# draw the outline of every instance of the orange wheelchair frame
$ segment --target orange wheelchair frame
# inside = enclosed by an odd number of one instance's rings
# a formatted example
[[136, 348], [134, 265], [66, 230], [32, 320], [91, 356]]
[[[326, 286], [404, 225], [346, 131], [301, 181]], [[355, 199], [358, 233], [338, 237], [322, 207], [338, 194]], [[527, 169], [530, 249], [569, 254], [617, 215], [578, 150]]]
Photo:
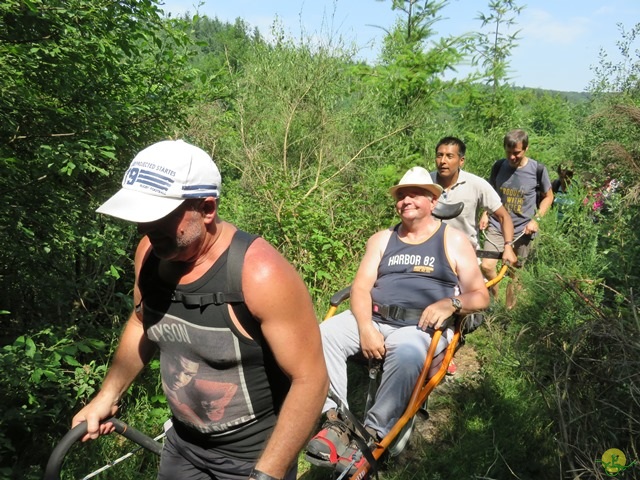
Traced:
[[[453, 338], [444, 351], [444, 357], [440, 366], [434, 374], [429, 375], [433, 364], [435, 351], [442, 334], [442, 330], [435, 331], [420, 374], [417, 380], [405, 411], [386, 436], [370, 447], [370, 455], [365, 455], [365, 462], [350, 476], [350, 480], [362, 480], [368, 477], [378, 467], [371, 464], [367, 458], [371, 458], [376, 463], [394, 442], [398, 436], [422, 407], [433, 390], [440, 383], [447, 373], [447, 369], [461, 343], [464, 317], [458, 315], [455, 320]], [[340, 304], [350, 297], [350, 287], [341, 290], [332, 296], [330, 302], [330, 307], [324, 319], [332, 317], [336, 312]], [[495, 278], [485, 284], [488, 289], [502, 280], [507, 272], [509, 266], [504, 264]], [[348, 470], [337, 478], [341, 479], [347, 475]]]

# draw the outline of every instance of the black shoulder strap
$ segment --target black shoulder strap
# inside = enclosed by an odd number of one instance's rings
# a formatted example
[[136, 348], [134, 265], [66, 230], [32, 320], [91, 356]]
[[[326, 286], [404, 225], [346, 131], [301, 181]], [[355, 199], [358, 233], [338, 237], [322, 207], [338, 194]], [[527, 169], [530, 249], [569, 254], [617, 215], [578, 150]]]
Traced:
[[230, 245], [228, 254], [226, 267], [227, 273], [227, 286], [229, 298], [225, 303], [244, 302], [244, 297], [242, 290], [242, 271], [246, 252], [251, 244], [257, 237], [241, 230], [237, 230]]
[[537, 163], [536, 176], [537, 182], [536, 187], [536, 191], [541, 192], [542, 188], [542, 179], [545, 167], [542, 163], [538, 162]]
[[244, 303], [244, 296], [242, 290], [242, 272], [245, 254], [249, 246], [258, 237], [237, 229], [233, 237], [227, 254], [226, 271], [226, 292], [219, 292], [196, 294], [192, 294], [174, 291], [172, 295], [172, 301], [181, 302], [187, 306], [196, 306], [203, 307], [211, 304], [220, 305], [227, 303], [229, 304]]
[[500, 169], [504, 163], [506, 159], [502, 159], [497, 161], [496, 161], [492, 167], [492, 168], [489, 180], [490, 185], [497, 191], [496, 185], [496, 181], [498, 173]]

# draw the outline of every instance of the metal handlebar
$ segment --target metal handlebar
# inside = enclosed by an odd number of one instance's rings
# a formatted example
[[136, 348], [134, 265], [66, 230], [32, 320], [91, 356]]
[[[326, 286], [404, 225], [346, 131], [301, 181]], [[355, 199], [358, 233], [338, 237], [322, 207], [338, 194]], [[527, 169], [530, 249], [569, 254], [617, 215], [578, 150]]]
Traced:
[[[87, 423], [83, 422], [72, 429], [63, 437], [54, 449], [49, 458], [44, 475], [43, 480], [59, 480], [63, 460], [70, 448], [87, 433]], [[159, 456], [161, 453], [163, 445], [134, 428], [129, 426], [117, 418], [113, 417], [100, 422], [103, 423], [113, 423], [116, 432], [146, 449]]]

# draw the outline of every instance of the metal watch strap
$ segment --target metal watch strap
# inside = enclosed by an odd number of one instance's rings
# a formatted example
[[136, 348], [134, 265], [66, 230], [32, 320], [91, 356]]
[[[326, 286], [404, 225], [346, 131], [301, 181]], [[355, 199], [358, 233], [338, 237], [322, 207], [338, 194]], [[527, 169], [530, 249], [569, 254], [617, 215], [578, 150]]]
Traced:
[[461, 300], [456, 297], [451, 297], [452, 306], [454, 307], [455, 311], [455, 313], [459, 313], [461, 311], [462, 307]]

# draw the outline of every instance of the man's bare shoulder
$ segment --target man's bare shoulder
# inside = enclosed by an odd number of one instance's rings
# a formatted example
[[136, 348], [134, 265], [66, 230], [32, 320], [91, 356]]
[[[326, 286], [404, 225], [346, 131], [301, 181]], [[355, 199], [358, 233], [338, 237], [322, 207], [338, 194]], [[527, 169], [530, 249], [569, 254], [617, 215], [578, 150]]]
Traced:
[[272, 270], [286, 267], [289, 263], [271, 244], [261, 237], [257, 237], [250, 245], [245, 255], [245, 268], [250, 267], [252, 275], [259, 275], [261, 274], [268, 275]]
[[394, 231], [394, 227], [390, 227], [379, 231], [374, 234], [368, 239], [367, 244], [369, 246], [373, 246], [382, 244], [386, 244]]
[[250, 289], [257, 288], [268, 291], [275, 290], [302, 283], [300, 276], [292, 264], [275, 248], [268, 242], [259, 236], [251, 244], [246, 252], [243, 270], [243, 290], [250, 295], [253, 293]]
[[271, 320], [276, 321], [280, 324], [295, 320], [299, 325], [316, 323], [310, 295], [299, 273], [286, 258], [264, 239], [258, 237], [249, 247], [246, 253], [242, 276], [242, 287], [246, 304], [253, 315], [262, 323]]
[[454, 251], [463, 248], [466, 250], [473, 250], [472, 244], [464, 232], [454, 227], [447, 225], [446, 228], [445, 241], [448, 250], [454, 249]]

